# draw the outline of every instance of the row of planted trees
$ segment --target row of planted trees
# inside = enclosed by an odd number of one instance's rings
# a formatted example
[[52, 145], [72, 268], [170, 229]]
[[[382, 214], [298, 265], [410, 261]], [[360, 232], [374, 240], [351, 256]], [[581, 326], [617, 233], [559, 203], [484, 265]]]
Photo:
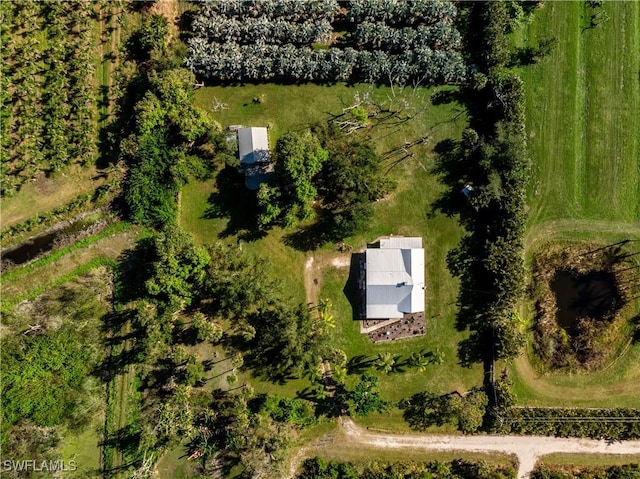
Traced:
[[3, 67], [2, 104], [2, 148], [4, 161], [2, 195], [10, 195], [40, 171], [56, 171], [73, 162], [85, 163], [95, 157], [95, 92], [92, 81], [94, 52], [90, 18], [93, 12], [92, 4], [57, 1], [43, 2], [16, 1], [2, 3], [2, 39], [5, 62]]
[[[450, 2], [430, 1], [411, 2], [411, 8], [399, 8], [396, 2], [347, 2], [345, 11], [340, 11], [336, 1], [291, 3], [286, 1], [265, 1], [261, 2], [213, 2], [203, 5], [192, 26], [193, 36], [189, 41], [189, 56], [186, 64], [199, 75], [221, 81], [262, 81], [266, 80], [332, 82], [341, 81], [385, 83], [390, 82], [404, 84], [409, 82], [440, 83], [454, 83], [465, 77], [465, 68], [458, 50], [460, 46], [460, 36], [452, 25], [457, 10]], [[351, 24], [352, 34], [340, 35], [333, 31], [333, 19]], [[379, 6], [387, 9], [389, 15], [378, 13]], [[314, 48], [315, 43], [324, 43], [328, 48]], [[341, 38], [334, 44], [331, 39], [337, 35]]]
[[[486, 374], [491, 373], [494, 360], [515, 357], [523, 343], [523, 333], [515, 307], [524, 290], [523, 242], [525, 215], [525, 197], [529, 166], [524, 133], [524, 97], [522, 81], [516, 73], [506, 68], [509, 57], [507, 42], [510, 18], [506, 5], [501, 2], [469, 5], [472, 30], [479, 32], [480, 39], [472, 50], [473, 61], [481, 68], [463, 94], [468, 96], [472, 114], [471, 123], [459, 142], [445, 142], [439, 145], [440, 155], [437, 170], [452, 188], [439, 204], [443, 211], [460, 214], [460, 222], [468, 232], [448, 255], [447, 262], [452, 273], [461, 279], [459, 298], [460, 310], [457, 318], [459, 327], [471, 329], [471, 336], [460, 344], [460, 354], [463, 364], [478, 362], [484, 363]], [[466, 185], [471, 186], [466, 195], [461, 192]]]

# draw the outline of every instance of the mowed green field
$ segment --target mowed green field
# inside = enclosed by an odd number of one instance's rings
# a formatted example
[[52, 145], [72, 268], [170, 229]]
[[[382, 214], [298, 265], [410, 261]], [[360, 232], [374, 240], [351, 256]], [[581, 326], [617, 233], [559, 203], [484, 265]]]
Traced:
[[[610, 243], [627, 239], [640, 240], [640, 2], [605, 2], [603, 8], [595, 10], [585, 6], [584, 2], [545, 2], [534, 14], [525, 34], [524, 44], [535, 45], [542, 39], [556, 36], [558, 43], [553, 53], [538, 64], [521, 68], [521, 74], [525, 84], [527, 133], [533, 168], [528, 197], [529, 214], [526, 240], [527, 258], [549, 241], [565, 239]], [[640, 401], [637, 385], [640, 378], [640, 343], [623, 345], [621, 355], [604, 370], [588, 374], [538, 373], [526, 357], [521, 357], [510, 368], [514, 373], [515, 389], [520, 403], [543, 406], [571, 406], [594, 407], [636, 406]], [[589, 28], [591, 15], [603, 10], [609, 19], [593, 28]], [[640, 298], [635, 309], [640, 310]]]
[[566, 218], [637, 222], [640, 216], [640, 1], [605, 2], [603, 9], [610, 19], [593, 28], [588, 28], [593, 10], [576, 1], [554, 1], [545, 3], [533, 15], [533, 19], [527, 30], [528, 44], [535, 45], [542, 39], [554, 36], [559, 41], [553, 53], [538, 64], [522, 68], [527, 104], [526, 112], [530, 151], [534, 166], [528, 201], [531, 208], [529, 215], [529, 232], [548, 221]]

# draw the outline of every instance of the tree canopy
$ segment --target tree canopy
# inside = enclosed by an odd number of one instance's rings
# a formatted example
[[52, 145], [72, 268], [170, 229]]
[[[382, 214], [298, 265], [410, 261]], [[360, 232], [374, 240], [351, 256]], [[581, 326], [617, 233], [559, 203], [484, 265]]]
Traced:
[[134, 108], [135, 131], [122, 142], [122, 151], [129, 165], [129, 172], [125, 186], [125, 199], [133, 221], [140, 224], [160, 226], [174, 223], [177, 216], [176, 197], [180, 188], [190, 176], [206, 175], [212, 168], [212, 164], [206, 164], [207, 158], [201, 154], [201, 145], [211, 141], [210, 133], [214, 125], [207, 115], [193, 106], [193, 87], [196, 77], [187, 70], [178, 68], [158, 72], [154, 71], [149, 72], [147, 90]]

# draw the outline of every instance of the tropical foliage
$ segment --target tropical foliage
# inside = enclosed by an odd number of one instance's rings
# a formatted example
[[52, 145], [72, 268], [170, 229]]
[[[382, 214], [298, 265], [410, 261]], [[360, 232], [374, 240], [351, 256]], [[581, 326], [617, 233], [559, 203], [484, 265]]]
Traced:
[[326, 240], [339, 240], [351, 235], [368, 224], [373, 214], [372, 202], [381, 198], [392, 190], [396, 184], [380, 172], [381, 159], [369, 143], [355, 135], [349, 135], [335, 124], [317, 127], [311, 132], [284, 134], [275, 147], [276, 174], [270, 182], [262, 184], [257, 196], [259, 211], [258, 224], [265, 229], [276, 224], [294, 225], [300, 220], [316, 219], [317, 232], [315, 240], [320, 243]]
[[540, 465], [532, 474], [532, 479], [634, 479], [640, 476], [640, 464], [632, 463], [633, 464], [611, 466], [607, 467], [581, 467], [574, 465], [570, 467], [555, 466], [550, 466]]
[[88, 2], [67, 2], [59, 0], [44, 2], [19, 0], [12, 2], [2, 2], [0, 9], [3, 60], [0, 91], [1, 112], [0, 119], [0, 153], [2, 157], [1, 192], [2, 196], [13, 194], [26, 182], [43, 172], [49, 174], [73, 163], [86, 164], [96, 160], [96, 107], [92, 76], [94, 72], [94, 48], [90, 20], [94, 4]]
[[488, 402], [487, 394], [481, 388], [475, 388], [463, 395], [456, 393], [437, 395], [427, 391], [415, 394], [411, 398], [401, 401], [399, 406], [404, 412], [404, 418], [413, 429], [424, 430], [432, 426], [441, 426], [448, 423], [457, 425], [458, 429], [465, 433], [473, 433], [478, 431], [482, 426]]
[[516, 477], [516, 471], [511, 467], [489, 465], [483, 461], [474, 462], [458, 459], [448, 462], [442, 462], [432, 461], [427, 463], [413, 462], [408, 462], [391, 463], [380, 461], [365, 463], [343, 463], [335, 461], [328, 461], [318, 457], [305, 460], [302, 470], [296, 479], [412, 479], [436, 477], [440, 479], [511, 479]]
[[[466, 74], [460, 53], [460, 36], [452, 25], [457, 13], [453, 3], [430, 0], [411, 2], [412, 7], [398, 7], [397, 2], [348, 2], [346, 14], [340, 12], [336, 1], [310, 2], [265, 1], [248, 4], [240, 2], [210, 2], [203, 5], [193, 24], [194, 37], [190, 39], [187, 66], [199, 75], [222, 81], [262, 81], [270, 79], [324, 82], [344, 81], [389, 82], [404, 84], [411, 81], [429, 83], [458, 83]], [[315, 43], [330, 43], [331, 38], [337, 35], [331, 23], [335, 19], [355, 30], [355, 34], [348, 35], [326, 48], [312, 48]]]
[[205, 176], [211, 172], [212, 165], [206, 163], [207, 157], [200, 154], [202, 145], [211, 141], [212, 131], [215, 132], [213, 123], [206, 114], [192, 106], [195, 77], [187, 70], [178, 68], [159, 72], [151, 71], [148, 76], [148, 88], [142, 99], [135, 105], [135, 132], [123, 141], [121, 146], [124, 158], [130, 165], [125, 187], [125, 198], [131, 218], [136, 223], [158, 226], [175, 223], [177, 212], [176, 197], [181, 186], [192, 176]]
[[575, 408], [551, 408], [515, 407], [509, 409], [497, 422], [502, 425], [499, 432], [507, 434], [511, 433], [522, 434], [548, 435], [566, 437], [587, 437], [601, 439], [613, 439], [617, 440], [636, 439], [640, 438], [640, 410], [628, 408], [595, 409]]

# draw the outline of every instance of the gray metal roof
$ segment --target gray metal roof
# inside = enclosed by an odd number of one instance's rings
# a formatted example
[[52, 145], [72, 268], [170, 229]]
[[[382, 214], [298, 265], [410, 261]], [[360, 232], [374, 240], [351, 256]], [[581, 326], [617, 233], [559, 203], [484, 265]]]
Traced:
[[425, 278], [424, 261], [424, 251], [421, 238], [410, 238], [394, 237], [380, 241], [380, 248], [367, 248], [366, 253], [366, 317], [378, 319], [395, 318], [403, 317], [403, 313], [414, 313], [424, 311], [425, 298], [424, 293]]
[[396, 248], [405, 249], [422, 248], [422, 238], [420, 237], [389, 236], [391, 237], [380, 238], [380, 248]]
[[268, 132], [266, 127], [252, 127], [250, 128], [239, 128], [237, 131], [238, 137], [239, 157], [241, 165], [252, 165], [258, 162], [264, 162], [269, 161], [269, 153]]

